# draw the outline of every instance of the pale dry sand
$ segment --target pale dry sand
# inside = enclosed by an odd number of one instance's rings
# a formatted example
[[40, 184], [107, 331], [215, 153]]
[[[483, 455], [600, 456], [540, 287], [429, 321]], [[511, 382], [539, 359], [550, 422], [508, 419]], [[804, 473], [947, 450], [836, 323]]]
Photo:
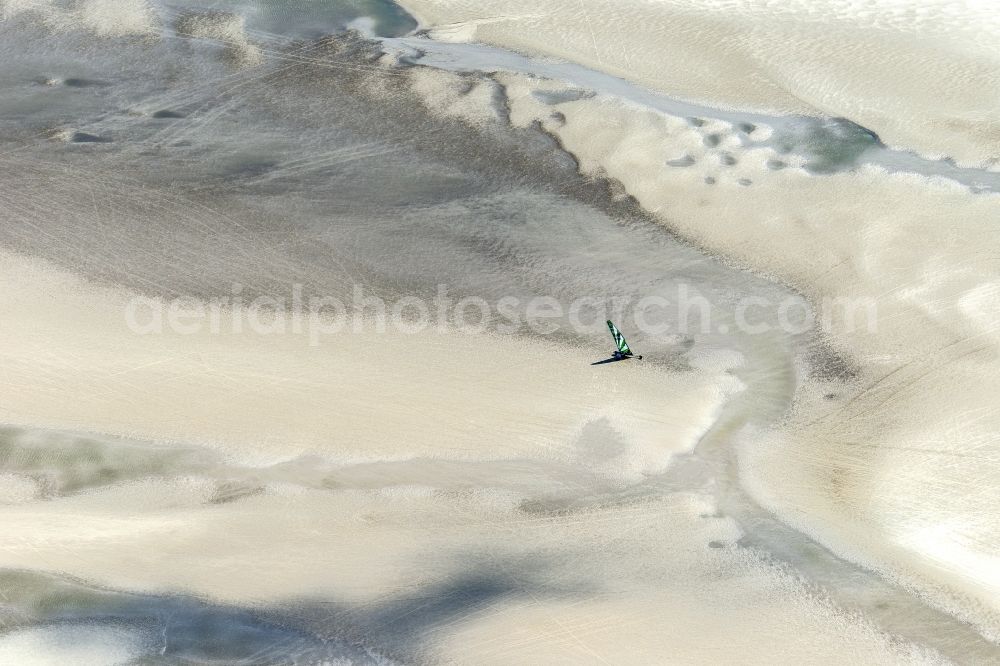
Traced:
[[1000, 100], [1000, 17], [991, 2], [910, 1], [806, 0], [759, 2], [748, 0], [670, 0], [613, 2], [565, 0], [541, 3], [530, 0], [404, 0], [400, 3], [417, 16], [435, 39], [484, 42], [534, 54], [565, 58], [678, 97], [724, 107], [773, 112], [845, 117], [877, 132], [888, 144], [971, 163], [995, 162], [1000, 156], [1000, 126], [994, 115]]
[[[508, 338], [426, 331], [413, 334], [346, 329], [311, 346], [305, 320], [302, 334], [255, 334], [248, 329], [234, 334], [230, 313], [214, 334], [206, 323], [201, 332], [187, 335], [164, 326], [163, 334], [139, 334], [130, 329], [125, 315], [131, 294], [94, 286], [42, 263], [5, 252], [0, 255], [0, 302], [6, 314], [0, 330], [0, 356], [3, 360], [0, 420], [10, 424], [128, 435], [156, 441], [186, 442], [220, 447], [233, 455], [272, 462], [314, 452], [341, 461], [401, 459], [425, 456], [471, 459], [572, 456], [576, 437], [589, 422], [604, 420], [629, 439], [629, 447], [608, 467], [608, 473], [632, 478], [664, 469], [675, 452], [690, 450], [730, 394], [741, 389], [738, 381], [719, 368], [715, 374], [667, 374], [647, 364], [626, 364], [612, 376], [589, 363], [604, 358], [603, 350], [575, 349]], [[144, 300], [136, 319], [144, 323], [150, 307]]]
[[[614, 378], [588, 365], [604, 351], [489, 336], [383, 335], [374, 355], [358, 355], [358, 335], [338, 334], [311, 348], [305, 336], [189, 335], [137, 336], [125, 327], [126, 292], [90, 284], [37, 260], [0, 253], [0, 423], [75, 430], [205, 447], [251, 476], [268, 466], [313, 455], [334, 466], [392, 461], [405, 467], [359, 488], [274, 480], [223, 503], [211, 469], [109, 484], [49, 500], [26, 474], [0, 476], [0, 566], [60, 572], [113, 587], [200, 596], [245, 605], [319, 602], [336, 618], [345, 604], [372, 609], [369, 630], [409, 635], [386, 608], [410, 594], [450, 599], [451, 587], [487, 597], [454, 615], [411, 614], [425, 623], [411, 633], [445, 662], [659, 663], [666, 651], [684, 661], [914, 662], [934, 659], [833, 608], [818, 592], [735, 542], [741, 534], [707, 497], [694, 492], [568, 512], [544, 494], [555, 488], [577, 498], [636, 483], [692, 449], [739, 384], [720, 364], [679, 374], [649, 365], [616, 365]], [[976, 626], [992, 640], [1000, 634], [996, 507], [1000, 475], [995, 405], [1000, 264], [992, 227], [1000, 201], [949, 183], [867, 169], [817, 178], [797, 168], [806, 158], [762, 145], [770, 129], [758, 127], [743, 137], [725, 122], [692, 123], [609, 98], [546, 97], [536, 92], [565, 92], [561, 84], [501, 74], [505, 107], [494, 82], [468, 87], [425, 72], [410, 75], [431, 109], [477, 124], [507, 111], [516, 126], [539, 122], [578, 158], [585, 173], [613, 178], [676, 232], [743, 266], [780, 278], [813, 298], [868, 297], [878, 300], [877, 333], [858, 332], [834, 318], [829, 343], [858, 366], [854, 377], [812, 377], [799, 391], [796, 409], [781, 429], [739, 437], [743, 482], [766, 507], [842, 556], [875, 569]], [[998, 154], [991, 124], [981, 121], [993, 98], [991, 58], [969, 34], [992, 36], [992, 24], [959, 12], [943, 23], [936, 4], [915, 22], [886, 3], [862, 20], [849, 3], [800, 5], [659, 3], [634, 6], [565, 3], [496, 15], [487, 3], [437, 3], [417, 8], [427, 23], [458, 11], [438, 37], [473, 38], [571, 58], [676, 94], [733, 106], [846, 115], [901, 145], [980, 162]], [[418, 459], [485, 464], [467, 489], [425, 471]], [[0, 645], [0, 655], [58, 648], [53, 634], [25, 632]], [[542, 481], [511, 480], [497, 461], [522, 462]], [[892, 73], [858, 77], [861, 61], [892, 62]], [[127, 11], [118, 34], [140, 34], [149, 28]], [[595, 451], [588, 431], [599, 424], [615, 445]], [[922, 64], [929, 39], [949, 56]], [[127, 636], [109, 650], [123, 655], [137, 649]], [[81, 21], [55, 6], [48, 21]], [[960, 76], [938, 76], [942, 61], [954, 62]], [[85, 632], [76, 638], [87, 650], [103, 638]], [[912, 40], [899, 38], [911, 23], [923, 31]], [[941, 84], [924, 91], [925, 73]], [[829, 92], [809, 82], [836, 81]]]
[[0, 662], [23, 666], [50, 666], [54, 664], [81, 663], [101, 666], [126, 663], [142, 655], [146, 637], [140, 632], [122, 628], [75, 626], [49, 626], [17, 630], [0, 635]]
[[[520, 511], [515, 497], [487, 488], [457, 494], [429, 487], [389, 488], [379, 491], [275, 489], [234, 503], [212, 506], [196, 483], [163, 484], [148, 480], [52, 501], [0, 507], [6, 529], [0, 537], [0, 566], [61, 571], [130, 590], [193, 594], [248, 606], [291, 604], [302, 606], [314, 624], [335, 631], [357, 621], [368, 635], [405, 644], [443, 663], [662, 663], [663, 655], [698, 664], [710, 659], [765, 664], [777, 659], [834, 662], [845, 658], [864, 663], [939, 663], [934, 654], [890, 639], [862, 619], [839, 611], [795, 577], [769, 564], [750, 550], [731, 547], [739, 534], [728, 519], [715, 518], [713, 504], [699, 495], [677, 494], [663, 499], [560, 515]], [[718, 641], [719, 627], [725, 627], [727, 640]]]
[[[994, 228], [1000, 216], [1000, 196], [975, 194], [956, 183], [870, 168], [818, 177], [798, 168], [804, 156], [779, 154], [756, 139], [761, 127], [742, 139], [733, 125], [713, 120], [700, 125], [610, 97], [570, 95], [556, 105], [545, 101], [569, 89], [566, 84], [501, 73], [513, 124], [525, 126], [538, 121], [578, 158], [584, 172], [614, 178], [646, 208], [683, 236], [745, 267], [773, 276], [802, 290], [829, 319], [827, 338], [858, 368], [854, 378], [815, 379], [800, 390], [795, 411], [781, 430], [748, 440], [742, 451], [746, 483], [766, 506], [836, 551], [922, 593], [936, 605], [974, 623], [988, 637], [1000, 637], [1000, 582], [998, 578], [1000, 530], [993, 509], [1000, 500], [1000, 450], [996, 438], [1000, 423], [994, 404], [998, 386], [1000, 259]], [[867, 303], [875, 304], [875, 330], [866, 330]]]
[[[668, 652], [683, 661], [715, 658], [755, 664], [790, 658], [833, 661], [846, 656], [867, 663], [935, 663], [936, 655], [891, 639], [862, 619], [839, 612], [816, 591], [748, 549], [732, 547], [741, 534], [706, 495], [691, 492], [567, 512], [528, 509], [524, 498], [559, 487], [543, 480], [528, 494], [499, 468], [474, 488], [449, 488], [454, 479], [425, 474], [421, 483], [399, 485], [408, 475], [388, 472], [374, 488], [311, 487], [292, 481], [266, 483], [249, 495], [219, 504], [211, 467], [202, 464], [197, 474], [140, 477], [46, 500], [15, 487], [1, 506], [0, 567], [54, 571], [128, 590], [188, 594], [241, 605], [291, 604], [305, 608], [312, 623], [343, 614], [369, 634], [450, 663], [608, 663], [656, 663]], [[418, 456], [470, 461], [522, 460], [541, 476], [553, 461], [585, 470], [568, 489], [586, 494], [589, 473], [618, 484], [664, 468], [672, 454], [690, 449], [737, 382], [722, 370], [673, 374], [639, 364], [619, 366], [614, 377], [589, 366], [587, 351], [486, 337], [384, 336], [378, 354], [357, 358], [350, 343], [312, 348], [299, 341], [245, 335], [136, 335], [124, 327], [125, 292], [89, 284], [38, 261], [4, 253], [0, 265], [5, 320], [1, 328], [3, 422], [193, 442], [217, 449], [231, 465], [265, 465], [311, 453], [336, 461], [409, 460]], [[627, 446], [604, 453], [590, 471], [580, 444], [583, 424], [604, 419]], [[410, 616], [402, 610], [437, 586], [441, 598], [487, 595], [458, 612]], [[21, 631], [0, 644], [7, 654], [39, 655], [58, 648], [58, 636]], [[101, 654], [138, 650], [127, 635]], [[719, 626], [732, 638], [717, 642]]]

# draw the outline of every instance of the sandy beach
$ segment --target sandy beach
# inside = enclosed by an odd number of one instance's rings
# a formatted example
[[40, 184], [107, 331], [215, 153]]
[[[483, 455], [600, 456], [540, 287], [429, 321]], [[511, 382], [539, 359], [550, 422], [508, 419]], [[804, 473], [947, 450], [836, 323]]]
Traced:
[[[1000, 14], [986, 3], [665, 1], [635, 3], [412, 0], [299, 7], [252, 1], [204, 6], [9, 1], [0, 13], [0, 88], [0, 481], [0, 659], [20, 663], [610, 663], [992, 663], [1000, 654], [998, 410], [1000, 256], [992, 227], [1000, 217], [996, 110]], [[642, 360], [614, 361], [607, 319], [615, 319]], [[284, 319], [286, 303], [313, 298], [328, 308]], [[367, 310], [338, 324], [332, 303], [356, 305], [363, 291]]]

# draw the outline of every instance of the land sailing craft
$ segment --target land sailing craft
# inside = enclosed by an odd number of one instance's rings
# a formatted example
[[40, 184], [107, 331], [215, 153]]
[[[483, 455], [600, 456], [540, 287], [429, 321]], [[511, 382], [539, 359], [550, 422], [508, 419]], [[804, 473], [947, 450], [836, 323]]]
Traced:
[[634, 355], [621, 332], [610, 320], [607, 320], [607, 325], [616, 344], [617, 348], [611, 356], [616, 360], [624, 360], [629, 358], [642, 359], [642, 355]]

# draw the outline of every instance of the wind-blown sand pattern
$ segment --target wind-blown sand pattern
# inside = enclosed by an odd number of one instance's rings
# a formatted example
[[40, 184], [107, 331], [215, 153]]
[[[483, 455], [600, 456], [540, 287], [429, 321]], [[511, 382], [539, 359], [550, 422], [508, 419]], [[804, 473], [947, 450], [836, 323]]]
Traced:
[[[145, 4], [90, 1], [73, 4], [8, 1], [0, 6], [0, 310], [0, 661], [14, 663], [991, 663], [1000, 658], [997, 376], [1000, 188], [995, 131], [997, 12], [984, 3], [888, 3], [558, 2], [406, 0], [415, 20], [390, 2], [336, 3], [290, 9], [282, 3]], [[712, 326], [682, 331], [679, 313], [658, 310], [626, 333], [644, 360], [604, 364], [609, 342], [602, 315], [585, 327], [564, 313], [539, 326], [507, 326], [500, 310], [470, 328], [450, 319], [422, 330], [382, 328], [372, 310], [338, 329], [330, 312], [277, 327], [274, 308], [311, 296], [432, 302], [444, 285], [452, 302], [463, 298], [614, 302], [698, 292]], [[806, 319], [790, 326], [782, 312], [756, 308], [764, 333], [740, 326], [740, 304], [754, 298], [787, 305]], [[144, 326], [172, 308], [216, 316], [213, 326]]]
[[[620, 138], [604, 130], [612, 110], [604, 99], [558, 104], [562, 118], [551, 129], [587, 169], [601, 169], [620, 180], [639, 201], [689, 238], [800, 287], [818, 302], [823, 298], [868, 298], [879, 305], [879, 330], [873, 334], [837, 320], [831, 331], [835, 345], [858, 362], [859, 373], [846, 383], [823, 381], [804, 388], [784, 433], [769, 436], [775, 450], [750, 443], [742, 452], [751, 484], [770, 506], [853, 558], [894, 574], [954, 610], [962, 608], [989, 633], [996, 636], [1000, 595], [992, 573], [998, 563], [991, 545], [1000, 535], [990, 508], [1000, 498], [994, 485], [976, 482], [984, 471], [1000, 467], [1000, 451], [988, 444], [1000, 426], [992, 409], [998, 324], [994, 299], [1000, 263], [983, 244], [1000, 215], [1000, 197], [973, 194], [953, 183], [928, 181], [871, 168], [818, 178], [801, 169], [768, 170], [767, 164], [781, 156], [773, 150], [732, 142], [725, 154], [737, 156], [731, 168], [709, 165], [713, 185], [702, 185], [696, 164], [713, 161], [719, 147], [698, 150], [697, 139], [706, 129], [691, 130], [682, 120], [647, 112], [623, 112], [617, 124], [631, 123]], [[641, 156], [654, 140], [661, 155], [685, 149], [698, 155], [684, 174]], [[530, 91], [510, 86], [511, 96], [536, 108], [519, 119], [518, 102], [512, 103], [514, 122], [549, 118]], [[712, 135], [733, 136], [733, 129], [711, 125]], [[871, 203], [892, 200], [894, 210], [887, 214]], [[744, 188], [737, 175], [754, 180]]]

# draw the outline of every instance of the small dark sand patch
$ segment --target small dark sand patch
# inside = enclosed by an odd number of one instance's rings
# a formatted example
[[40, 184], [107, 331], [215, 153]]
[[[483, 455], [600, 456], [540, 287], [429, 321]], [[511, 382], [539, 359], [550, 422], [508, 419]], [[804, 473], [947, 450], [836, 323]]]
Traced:
[[665, 163], [669, 166], [674, 167], [690, 167], [695, 163], [695, 159], [690, 155], [685, 155], [685, 156], [669, 160]]
[[70, 138], [70, 142], [75, 143], [106, 143], [111, 142], [111, 139], [88, 133], [82, 132], [74, 132]]
[[690, 117], [686, 119], [690, 125], [696, 127], [702, 127], [706, 122], [704, 119], [696, 117]]
[[184, 118], [185, 115], [175, 111], [169, 110], [158, 110], [152, 114], [152, 118], [159, 119], [173, 119]]
[[705, 184], [712, 185], [716, 184], [716, 178], [711, 176], [708, 176], [704, 178], [704, 180]]
[[721, 143], [722, 139], [721, 135], [717, 133], [713, 133], [705, 136], [703, 140], [704, 145], [711, 148], [717, 147]]
[[80, 88], [87, 87], [104, 86], [109, 85], [103, 81], [80, 78], [68, 78], [63, 81], [63, 85], [70, 87], [75, 87]]
[[708, 547], [714, 549], [720, 549], [725, 547], [725, 545], [722, 541], [713, 540], [708, 543]]
[[231, 169], [230, 174], [234, 176], [253, 178], [263, 176], [274, 170], [279, 165], [277, 162], [268, 160], [261, 160], [257, 161], [250, 161], [237, 165]]
[[720, 156], [720, 163], [727, 166], [731, 166], [737, 164], [737, 159], [732, 155], [728, 153], [725, 153]]
[[238, 482], [227, 482], [219, 485], [212, 497], [208, 500], [210, 504], [224, 504], [238, 501], [245, 498], [256, 496], [263, 494], [265, 490], [262, 486], [248, 485], [242, 484]]
[[748, 186], [752, 184], [752, 180], [748, 178], [741, 178], [737, 181], [739, 185], [744, 186]]
[[773, 170], [780, 170], [785, 168], [788, 166], [787, 163], [781, 160], [772, 159], [767, 161], [766, 165], [768, 169]]
[[532, 95], [541, 102], [548, 105], [554, 105], [586, 99], [592, 98], [597, 94], [592, 91], [578, 89], [569, 89], [571, 90], [549, 91], [533, 91]]

